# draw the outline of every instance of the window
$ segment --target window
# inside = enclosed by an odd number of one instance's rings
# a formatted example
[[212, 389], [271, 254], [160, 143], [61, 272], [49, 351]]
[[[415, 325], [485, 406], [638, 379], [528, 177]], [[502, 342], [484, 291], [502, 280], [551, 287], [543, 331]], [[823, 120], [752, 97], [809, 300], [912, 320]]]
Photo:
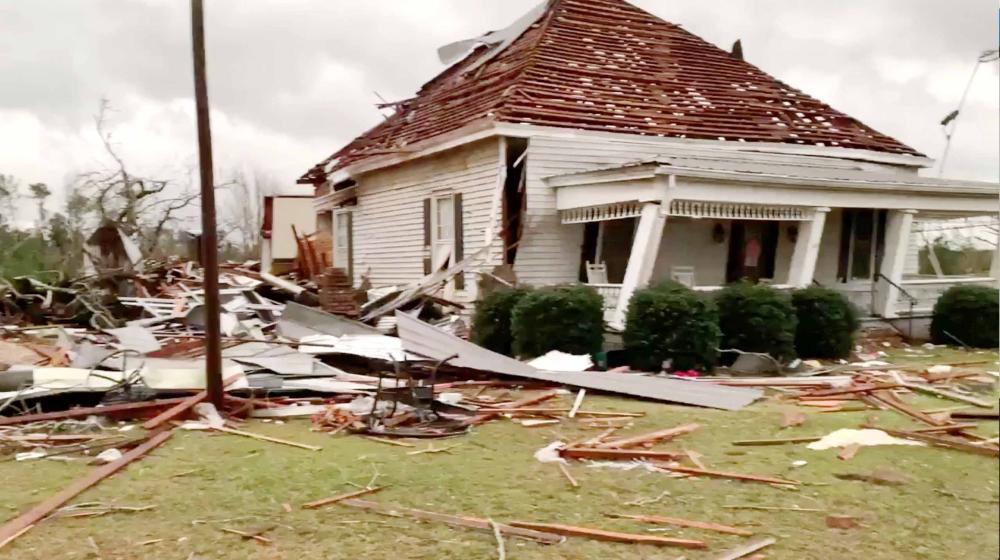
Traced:
[[348, 210], [339, 210], [334, 214], [333, 233], [333, 263], [335, 267], [343, 269], [347, 272], [349, 277], [353, 274], [352, 219], [352, 211]]
[[435, 243], [442, 242], [451, 242], [454, 238], [453, 225], [454, 227], [454, 214], [453, 197], [449, 195], [447, 196], [437, 197], [435, 200], [435, 214], [434, 239]]

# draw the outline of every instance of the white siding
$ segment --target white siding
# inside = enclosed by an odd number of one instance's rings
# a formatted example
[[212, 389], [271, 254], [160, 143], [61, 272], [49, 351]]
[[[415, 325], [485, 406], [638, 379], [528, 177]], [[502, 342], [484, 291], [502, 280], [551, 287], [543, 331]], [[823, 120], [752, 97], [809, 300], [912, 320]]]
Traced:
[[308, 235], [316, 232], [317, 222], [317, 216], [313, 209], [312, 199], [307, 197], [274, 197], [273, 202], [272, 232], [271, 237], [271, 259], [294, 259], [297, 255], [297, 244], [292, 229], [293, 225], [300, 236]]
[[[358, 202], [354, 216], [354, 273], [356, 284], [364, 274], [368, 274], [374, 286], [400, 285], [413, 282], [423, 277], [423, 202], [427, 197], [461, 192], [463, 196], [463, 223], [464, 253], [467, 258], [483, 245], [497, 185], [500, 143], [498, 139], [486, 139], [432, 156], [363, 175], [358, 179]], [[471, 301], [474, 297], [476, 274], [468, 272], [465, 281], [466, 289], [457, 293], [454, 298], [459, 301]]]

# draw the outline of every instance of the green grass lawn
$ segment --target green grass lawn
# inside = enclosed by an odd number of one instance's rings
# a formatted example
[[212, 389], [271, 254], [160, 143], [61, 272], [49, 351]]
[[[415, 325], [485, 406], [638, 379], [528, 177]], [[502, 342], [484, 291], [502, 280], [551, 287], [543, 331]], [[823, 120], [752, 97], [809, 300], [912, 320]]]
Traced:
[[[795, 406], [767, 401], [733, 413], [607, 397], [587, 397], [586, 409], [645, 412], [626, 433], [638, 433], [695, 421], [704, 427], [656, 449], [699, 451], [708, 468], [791, 478], [805, 483], [797, 490], [718, 479], [672, 478], [667, 474], [590, 468], [579, 462], [568, 467], [581, 486], [572, 490], [555, 465], [536, 462], [532, 453], [555, 439], [570, 440], [600, 432], [567, 419], [557, 425], [529, 429], [505, 420], [481, 426], [471, 435], [433, 445], [462, 444], [449, 453], [406, 455], [414, 449], [386, 445], [354, 436], [311, 433], [308, 421], [246, 424], [248, 430], [324, 447], [318, 453], [234, 436], [182, 431], [158, 450], [77, 498], [74, 503], [99, 501], [131, 506], [156, 505], [153, 510], [91, 518], [59, 518], [46, 520], [0, 552], [0, 556], [21, 559], [104, 558], [200, 559], [401, 558], [456, 559], [496, 558], [496, 544], [491, 534], [369, 513], [338, 505], [316, 510], [301, 510], [301, 503], [357, 489], [378, 473], [377, 485], [392, 485], [369, 498], [384, 503], [504, 521], [517, 520], [559, 523], [704, 540], [712, 547], [707, 552], [572, 539], [554, 547], [508, 539], [508, 559], [708, 559], [748, 539], [700, 530], [659, 527], [605, 517], [606, 512], [663, 515], [739, 526], [779, 540], [765, 552], [772, 559], [864, 558], [869, 559], [995, 559], [999, 556], [998, 460], [951, 450], [900, 446], [863, 448], [851, 462], [838, 461], [835, 450], [811, 451], [803, 445], [733, 447], [732, 440], [821, 435], [842, 427], [856, 427], [872, 414], [887, 426], [914, 426], [896, 413], [875, 411], [820, 414], [803, 407], [809, 419], [800, 427], [780, 429], [781, 411]], [[0, 462], [2, 517], [10, 517], [58, 491], [93, 466], [50, 461]], [[905, 486], [883, 486], [837, 479], [837, 473], [865, 473], [887, 467], [912, 478]], [[827, 513], [857, 516], [861, 527], [848, 530], [829, 529], [824, 523]], [[269, 546], [220, 531], [221, 527], [250, 531], [268, 529]], [[823, 509], [825, 513], [726, 509], [725, 504]], [[933, 361], [975, 359], [979, 356], [952, 351], [927, 358], [893, 354], [900, 360]], [[922, 398], [912, 401], [926, 408], [949, 406], [954, 402]], [[998, 433], [997, 422], [981, 422], [978, 432], [992, 437]], [[625, 503], [663, 495], [660, 501], [640, 506]], [[805, 467], [791, 467], [795, 460], [807, 460]]]

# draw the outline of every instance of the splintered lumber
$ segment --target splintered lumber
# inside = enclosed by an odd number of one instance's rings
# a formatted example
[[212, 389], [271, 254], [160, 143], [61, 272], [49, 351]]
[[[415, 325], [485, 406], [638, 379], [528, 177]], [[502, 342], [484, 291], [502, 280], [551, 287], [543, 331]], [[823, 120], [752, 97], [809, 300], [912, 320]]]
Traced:
[[841, 448], [837, 455], [838, 459], [846, 461], [852, 459], [857, 454], [861, 447], [860, 443], [852, 443]]
[[878, 394], [873, 392], [868, 395], [869, 398], [919, 421], [927, 424], [931, 426], [943, 426], [949, 422], [937, 419], [921, 411], [906, 404], [890, 394]]
[[969, 429], [975, 429], [978, 427], [976, 423], [957, 423], [953, 424], [940, 426], [931, 426], [912, 429], [911, 432], [918, 433], [945, 432], [954, 432]]
[[603, 541], [636, 544], [648, 544], [660, 546], [670, 546], [694, 549], [703, 549], [708, 547], [706, 543], [702, 541], [654, 536], [638, 534], [607, 531], [598, 529], [557, 524], [539, 523], [518, 521], [514, 521], [509, 524], [516, 527], [566, 536], [583, 537]]
[[758, 539], [746, 544], [741, 545], [718, 556], [713, 560], [738, 560], [775, 543], [777, 541], [772, 536]]
[[571, 447], [560, 450], [560, 454], [563, 458], [580, 459], [609, 460], [624, 460], [647, 459], [663, 460], [667, 461], [674, 460], [678, 460], [687, 456], [683, 453], [639, 450], [605, 449], [599, 449], [580, 447]]
[[462, 421], [462, 426], [468, 426], [477, 425], [492, 420], [501, 414], [514, 412], [517, 409], [524, 409], [536, 404], [553, 398], [559, 395], [559, 391], [553, 390], [541, 394], [528, 397], [502, 405], [498, 405], [486, 411], [480, 411], [474, 416]]
[[385, 486], [379, 487], [371, 487], [315, 501], [303, 504], [302, 507], [306, 509], [313, 509], [332, 504], [345, 500], [377, 492], [385, 488]]
[[574, 418], [579, 410], [586, 395], [586, 389], [580, 389], [570, 411], [569, 410], [568, 417], [570, 418]]
[[994, 411], [958, 411], [950, 413], [952, 418], [965, 419], [978, 419], [987, 420], [991, 419], [994, 420], [1000, 419], [1000, 412]]
[[321, 447], [285, 440], [251, 432], [223, 427], [214, 427], [211, 429], [221, 432], [250, 438], [299, 448], [314, 451], [318, 451], [322, 449]]
[[926, 385], [914, 383], [905, 383], [901, 385], [912, 390], [943, 398], [966, 403], [982, 408], [991, 409], [997, 404], [996, 400], [991, 401], [989, 400], [979, 399], [943, 389]]
[[240, 536], [245, 539], [250, 539], [255, 540], [264, 544], [271, 544], [274, 542], [272, 540], [257, 534], [239, 530], [230, 528], [220, 528], [220, 530], [227, 533], [234, 534]]
[[778, 445], [800, 443], [808, 443], [820, 440], [823, 436], [807, 436], [803, 437], [782, 438], [774, 439], [746, 440], [739, 440], [731, 442], [731, 445], [738, 446], [759, 446]]
[[[191, 410], [193, 407], [207, 399], [207, 391], [203, 390], [192, 396], [178, 403], [169, 409], [142, 424], [142, 427], [147, 430], [153, 430], [175, 419]], [[243, 374], [237, 374], [224, 380], [222, 384], [224, 388], [231, 384], [241, 377]]]
[[75, 481], [67, 487], [21, 515], [0, 526], [0, 544], [7, 544], [28, 530], [34, 525], [65, 504], [83, 492], [127, 466], [131, 462], [140, 458], [169, 439], [174, 432], [165, 431], [154, 435], [143, 443], [127, 452], [120, 458], [91, 471], [85, 476]]
[[976, 445], [962, 441], [932, 434], [909, 431], [891, 429], [872, 425], [866, 425], [863, 427], [881, 430], [893, 436], [925, 442], [933, 446], [953, 449], [991, 457], [1000, 457], [1000, 451], [995, 447]]
[[622, 449], [634, 447], [648, 443], [671, 440], [677, 437], [694, 431], [700, 428], [700, 425], [696, 423], [690, 423], [675, 427], [630, 437], [624, 438], [602, 443], [595, 446], [598, 449]]
[[566, 466], [561, 462], [557, 462], [556, 464], [560, 471], [574, 489], [580, 486], [579, 485], [575, 478], [571, 474]]
[[849, 395], [859, 393], [865, 393], [880, 390], [901, 387], [902, 383], [879, 383], [877, 384], [857, 385], [845, 388], [828, 389], [812, 391], [805, 395], [807, 397], [828, 397], [842, 395]]
[[23, 424], [27, 423], [85, 417], [93, 415], [101, 415], [130, 412], [139, 412], [157, 408], [170, 407], [186, 401], [186, 397], [110, 405], [108, 406], [74, 408], [69, 410], [8, 417], [0, 417], [0, 426]]
[[784, 479], [754, 475], [750, 475], [744, 474], [677, 466], [673, 466], [665, 464], [657, 463], [655, 467], [666, 470], [699, 476], [705, 476], [717, 478], [725, 478], [751, 482], [757, 482], [770, 484], [787, 485], [800, 485], [801, 482], [788, 479]]
[[636, 520], [644, 523], [670, 525], [681, 527], [694, 528], [742, 536], [752, 536], [754, 532], [747, 530], [716, 523], [697, 521], [680, 518], [651, 515], [611, 514], [606, 514], [610, 517]]
[[454, 526], [483, 531], [492, 533], [495, 527], [505, 536], [530, 540], [546, 544], [557, 544], [565, 541], [563, 537], [548, 532], [536, 531], [529, 528], [520, 528], [512, 525], [496, 523], [492, 526], [488, 519], [452, 515], [401, 507], [395, 507], [375, 502], [353, 498], [337, 502], [339, 505], [372, 511], [376, 513], [393, 517], [405, 516], [420, 520], [438, 522]]

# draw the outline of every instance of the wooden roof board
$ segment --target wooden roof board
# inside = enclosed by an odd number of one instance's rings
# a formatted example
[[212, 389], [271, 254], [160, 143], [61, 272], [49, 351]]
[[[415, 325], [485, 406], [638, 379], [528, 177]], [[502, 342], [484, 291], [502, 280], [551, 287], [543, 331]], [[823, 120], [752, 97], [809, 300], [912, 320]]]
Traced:
[[320, 163], [303, 176], [301, 182], [322, 182], [326, 172], [459, 129], [479, 119], [677, 138], [738, 140], [830, 146], [920, 156], [915, 150], [775, 78], [672, 23], [668, 23], [622, 0], [551, 0], [540, 18], [498, 55], [482, 46], [425, 84], [414, 98], [398, 104], [396, 113]]

